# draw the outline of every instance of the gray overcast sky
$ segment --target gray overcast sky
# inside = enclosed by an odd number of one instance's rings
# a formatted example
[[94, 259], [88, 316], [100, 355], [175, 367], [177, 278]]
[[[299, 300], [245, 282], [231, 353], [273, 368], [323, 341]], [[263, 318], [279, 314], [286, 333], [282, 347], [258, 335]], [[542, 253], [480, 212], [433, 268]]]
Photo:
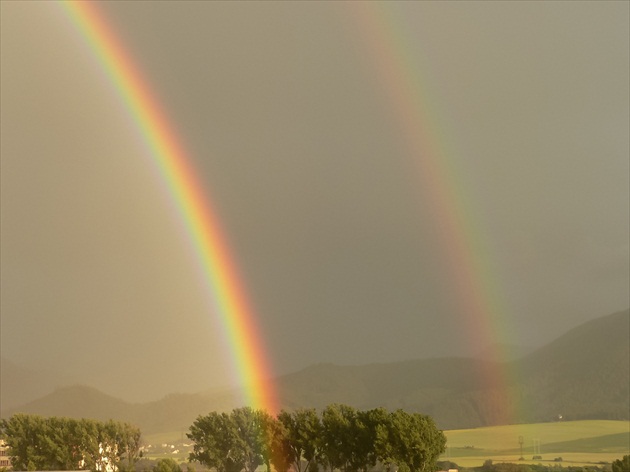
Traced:
[[[428, 206], [423, 200], [416, 163], [403, 142], [404, 133], [354, 5], [329, 2], [164, 2], [105, 2], [100, 9], [153, 88], [186, 148], [223, 222], [277, 373], [289, 372], [320, 361], [353, 364], [470, 353], [479, 335], [462, 329], [464, 319]], [[51, 2], [2, 2], [1, 22], [2, 356], [30, 366], [52, 367], [131, 401], [159, 397], [165, 393], [223, 386], [233, 381], [226, 343], [196, 270], [189, 242], [131, 118], [89, 49], [59, 6]], [[487, 247], [493, 285], [503, 300], [504, 331], [494, 341], [532, 346], [543, 344], [583, 321], [628, 308], [629, 262], [629, 2], [406, 2], [385, 4], [381, 14], [390, 34], [400, 38], [404, 71], [413, 71], [431, 110], [422, 110], [436, 130], [435, 142], [449, 144], [451, 164], [459, 177], [457, 196], [474, 212], [466, 216]]]

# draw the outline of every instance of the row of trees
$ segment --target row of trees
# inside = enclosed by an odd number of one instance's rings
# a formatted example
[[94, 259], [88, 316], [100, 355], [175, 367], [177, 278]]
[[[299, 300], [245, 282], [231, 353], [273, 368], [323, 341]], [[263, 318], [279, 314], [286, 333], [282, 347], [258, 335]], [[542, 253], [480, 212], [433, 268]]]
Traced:
[[[317, 472], [322, 468], [347, 472], [365, 472], [378, 463], [388, 469], [396, 468], [400, 471], [421, 472], [433, 470], [436, 461], [445, 448], [446, 438], [427, 415], [405, 413], [401, 410], [390, 412], [382, 408], [364, 411], [344, 405], [332, 404], [320, 413], [313, 409], [300, 409], [292, 412], [282, 411], [276, 416], [247, 407], [232, 410], [229, 414], [214, 412], [196, 419], [187, 435], [194, 443], [188, 459], [221, 472], [254, 472], [260, 465], [265, 465], [268, 471], [273, 467], [278, 472]], [[132, 471], [141, 454], [139, 429], [126, 423], [54, 417], [46, 418], [34, 415], [17, 414], [8, 419], [0, 420], [0, 437], [6, 441], [14, 470], [90, 470], [103, 472]], [[169, 468], [167, 464], [160, 464], [160, 470]]]
[[13, 470], [73, 470], [82, 469], [105, 472], [117, 470], [131, 470], [139, 457], [141, 432], [137, 427], [124, 423], [112, 421], [103, 422], [86, 419], [75, 419], [56, 417], [46, 418], [34, 415], [16, 414], [12, 418], [0, 420], [0, 435], [9, 447]]
[[346, 472], [364, 472], [379, 463], [388, 469], [396, 469], [400, 471], [421, 472], [433, 470], [438, 457], [445, 450], [446, 438], [430, 417], [419, 414], [411, 414], [401, 410], [390, 412], [381, 408], [363, 411], [344, 405], [334, 404], [326, 407], [320, 415], [313, 409], [300, 409], [292, 412], [282, 411], [275, 417], [262, 410], [255, 410], [248, 407], [236, 409], [229, 413], [214, 412], [196, 419], [187, 435], [194, 443], [193, 451], [188, 458], [220, 472], [254, 472], [258, 466], [265, 465], [269, 471], [272, 465], [277, 472], [286, 472], [290, 469], [300, 472], [316, 472], [322, 467], [332, 471], [336, 469]]

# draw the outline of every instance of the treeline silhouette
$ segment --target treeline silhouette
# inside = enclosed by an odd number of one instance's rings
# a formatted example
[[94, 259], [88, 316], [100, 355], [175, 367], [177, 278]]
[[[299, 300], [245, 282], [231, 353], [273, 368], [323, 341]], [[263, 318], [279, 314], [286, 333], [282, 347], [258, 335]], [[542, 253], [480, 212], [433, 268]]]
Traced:
[[445, 450], [446, 438], [430, 417], [417, 413], [408, 413], [402, 410], [390, 412], [382, 408], [367, 410], [358, 410], [347, 405], [333, 404], [326, 407], [319, 415], [315, 409], [301, 409], [290, 412], [282, 410], [276, 417], [262, 410], [255, 410], [248, 407], [235, 409], [230, 413], [214, 412], [196, 419], [187, 435], [195, 444], [189, 459], [220, 472], [254, 472], [258, 466], [265, 465], [269, 471], [272, 465], [277, 472], [286, 472], [290, 469], [300, 472], [314, 472], [320, 470], [367, 471], [378, 463], [388, 469], [413, 472], [433, 470], [438, 457]]
[[[320, 413], [313, 409], [283, 410], [275, 416], [263, 410], [246, 407], [234, 409], [228, 413], [213, 412], [196, 418], [187, 435], [194, 445], [188, 460], [219, 472], [253, 472], [260, 466], [280, 472], [318, 472], [323, 470], [347, 472], [366, 472], [378, 464], [387, 469], [410, 472], [432, 471], [446, 444], [446, 437], [429, 416], [397, 410], [391, 412], [384, 409], [358, 410], [347, 405], [331, 404]], [[140, 430], [126, 423], [116, 422], [17, 414], [0, 422], [0, 437], [6, 442], [13, 470], [58, 470], [133, 471], [141, 455]], [[160, 468], [167, 468], [168, 464], [162, 463]]]
[[35, 415], [18, 414], [0, 421], [0, 439], [5, 441], [13, 470], [97, 470], [101, 471], [114, 470], [131, 470], [140, 456], [141, 434], [140, 429], [129, 424], [110, 420], [106, 422], [88, 419], [75, 419], [59, 417], [42, 417]]

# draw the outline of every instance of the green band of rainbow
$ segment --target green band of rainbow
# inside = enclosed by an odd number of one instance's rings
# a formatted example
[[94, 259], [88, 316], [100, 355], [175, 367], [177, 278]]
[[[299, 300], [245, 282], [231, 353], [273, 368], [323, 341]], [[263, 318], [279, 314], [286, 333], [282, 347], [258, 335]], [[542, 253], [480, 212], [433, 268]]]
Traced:
[[245, 399], [248, 406], [273, 412], [277, 411], [276, 396], [271, 380], [271, 371], [257, 324], [223, 235], [219, 221], [205, 193], [196, 177], [190, 161], [150, 88], [148, 84], [94, 3], [86, 1], [63, 1], [62, 3], [121, 97], [140, 131], [180, 213], [199, 259], [208, 287], [212, 292], [217, 311], [229, 341], [238, 377], [245, 387]]

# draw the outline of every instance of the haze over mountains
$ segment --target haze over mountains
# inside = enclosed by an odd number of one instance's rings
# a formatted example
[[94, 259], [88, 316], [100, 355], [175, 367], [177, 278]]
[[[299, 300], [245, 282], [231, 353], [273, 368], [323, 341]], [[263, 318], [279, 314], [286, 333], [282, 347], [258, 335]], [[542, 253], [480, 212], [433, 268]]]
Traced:
[[[382, 406], [391, 409], [401, 408], [432, 415], [442, 429], [464, 428], [498, 424], [500, 416], [497, 405], [508, 404], [518, 397], [521, 408], [514, 421], [523, 422], [554, 421], [560, 414], [565, 420], [584, 419], [630, 419], [630, 309], [596, 319], [574, 328], [551, 343], [523, 357], [496, 365], [494, 360], [465, 358], [444, 358], [413, 360], [395, 363], [354, 366], [319, 364], [277, 379], [277, 387], [281, 405], [285, 408], [311, 407], [320, 408], [334, 402], [343, 403], [364, 409]], [[186, 430], [196, 416], [215, 410], [226, 410], [239, 406], [236, 391], [190, 394], [174, 394], [154, 402], [134, 404], [112, 397], [88, 386], [68, 386], [18, 407], [17, 402], [35, 394], [54, 381], [48, 374], [21, 370], [16, 365], [2, 359], [2, 417], [18, 412], [102, 419], [113, 418], [137, 423], [144, 432]], [[513, 373], [513, 383], [508, 390], [490, 390], [484, 385], [482, 372], [489, 368]]]

